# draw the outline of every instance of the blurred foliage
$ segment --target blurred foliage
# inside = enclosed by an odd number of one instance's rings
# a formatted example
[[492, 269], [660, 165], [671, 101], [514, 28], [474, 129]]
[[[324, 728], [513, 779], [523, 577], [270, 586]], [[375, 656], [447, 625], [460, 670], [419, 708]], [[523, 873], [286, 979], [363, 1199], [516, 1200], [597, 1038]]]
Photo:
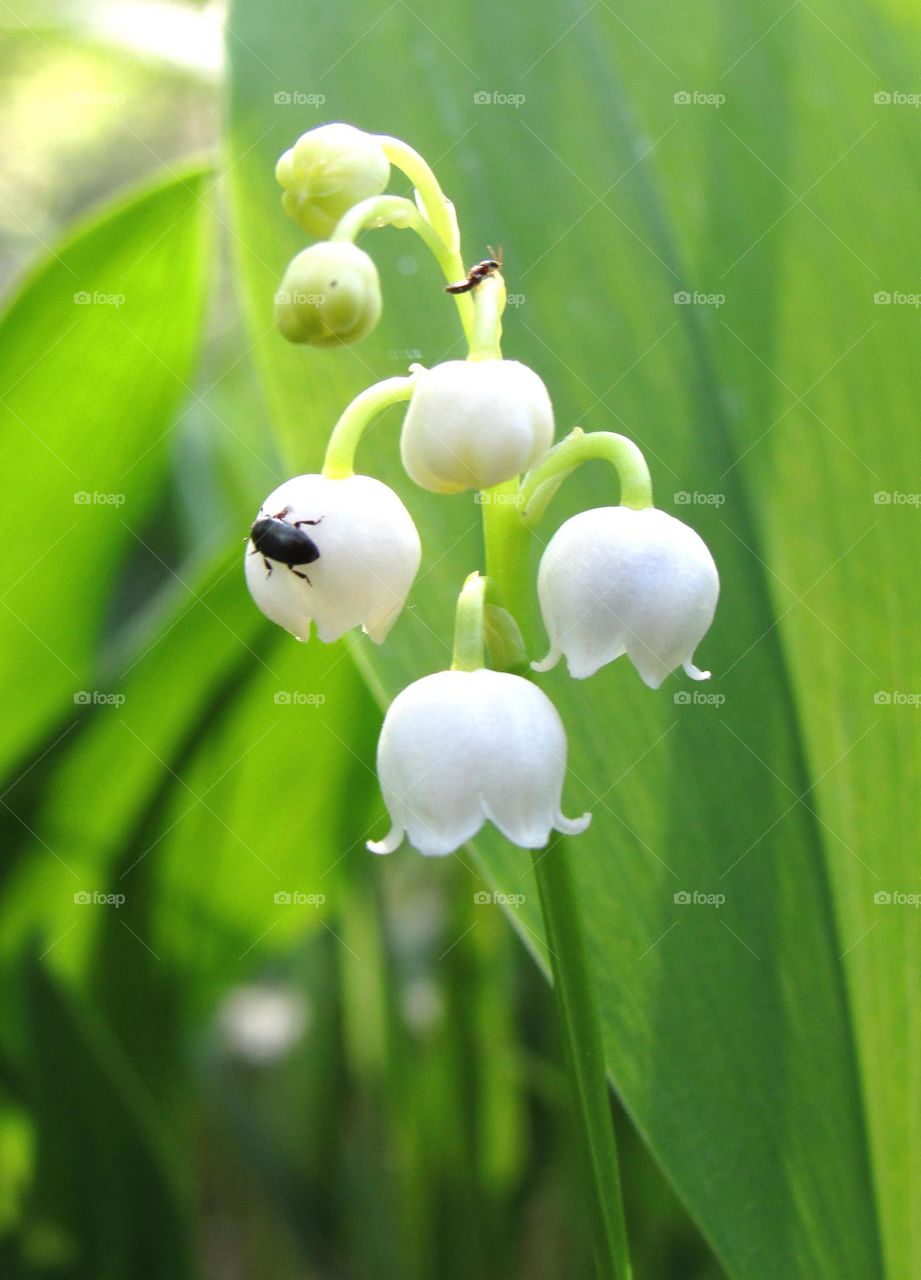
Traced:
[[[380, 266], [387, 309], [376, 335], [344, 353], [288, 349], [271, 326], [271, 294], [303, 236], [280, 215], [274, 157], [309, 125], [332, 118], [403, 136], [430, 158], [458, 207], [469, 259], [501, 240], [510, 292], [505, 349], [544, 374], [564, 431], [575, 423], [627, 431], [649, 452], [659, 504], [694, 523], [715, 550], [725, 595], [704, 655], [725, 705], [654, 697], [620, 664], [577, 688], [556, 672], [547, 682], [572, 737], [571, 809], [595, 808], [595, 824], [576, 846], [616, 1104], [637, 1280], [907, 1279], [921, 1268], [909, 1223], [917, 1196], [918, 913], [875, 896], [918, 891], [918, 734], [898, 691], [918, 688], [917, 508], [890, 496], [917, 489], [915, 311], [873, 296], [916, 287], [916, 115], [873, 95], [911, 90], [917, 24], [901, 0], [738, 5], [496, 8], [480, 1], [308, 10], [291, 0], [238, 0], [230, 16], [224, 137], [211, 5], [24, 6], [16, 0], [1, 34], [0, 277], [34, 260], [0, 316], [3, 519], [11, 555], [0, 618], [6, 653], [0, 799], [0, 1274], [23, 1280], [229, 1280], [252, 1274], [271, 1280], [579, 1280], [594, 1273], [555, 1020], [544, 980], [538, 901], [519, 854], [489, 836], [449, 861], [367, 857], [362, 842], [384, 825], [372, 764], [383, 702], [410, 679], [446, 664], [454, 592], [481, 556], [476, 509], [412, 489], [395, 464], [393, 411], [362, 447], [361, 465], [398, 487], [424, 534], [424, 572], [387, 647], [298, 645], [255, 613], [241, 580], [242, 537], [263, 495], [293, 470], [315, 469], [334, 416], [368, 382], [461, 351], [452, 311], [418, 243], [393, 230], [365, 240]], [[557, 500], [547, 521], [610, 498], [609, 479], [590, 470]], [[677, 890], [726, 893], [720, 912], [676, 904]], [[525, 895], [519, 909], [475, 901], [484, 888]], [[679, 291], [722, 296], [722, 306], [674, 305]], [[723, 105], [681, 102], [681, 94], [720, 92]], [[519, 107], [474, 96], [523, 92]], [[324, 95], [322, 110], [297, 105], [296, 94]]]

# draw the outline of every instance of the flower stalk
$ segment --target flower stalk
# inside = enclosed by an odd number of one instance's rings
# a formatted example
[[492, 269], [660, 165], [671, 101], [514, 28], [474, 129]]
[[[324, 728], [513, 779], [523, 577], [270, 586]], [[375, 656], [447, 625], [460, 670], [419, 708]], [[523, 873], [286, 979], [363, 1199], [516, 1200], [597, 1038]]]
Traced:
[[331, 479], [344, 479], [354, 475], [354, 461], [357, 447], [365, 431], [373, 419], [391, 405], [409, 400], [417, 381], [418, 373], [414, 372], [409, 375], [386, 379], [365, 389], [345, 409], [338, 420], [329, 438], [321, 474]]
[[625, 436], [610, 432], [585, 432], [577, 426], [569, 435], [552, 449], [524, 478], [520, 492], [521, 513], [526, 524], [530, 526], [538, 522], [563, 481], [585, 462], [593, 460], [605, 460], [617, 470], [621, 488], [621, 505], [639, 510], [652, 506], [652, 486], [650, 474], [644, 456], [637, 446]]

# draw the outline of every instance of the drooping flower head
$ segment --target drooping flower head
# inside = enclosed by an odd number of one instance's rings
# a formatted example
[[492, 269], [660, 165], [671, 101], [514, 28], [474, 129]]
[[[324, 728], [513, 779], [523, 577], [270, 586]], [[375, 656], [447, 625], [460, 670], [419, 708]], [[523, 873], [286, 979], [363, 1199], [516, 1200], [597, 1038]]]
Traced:
[[570, 674], [577, 679], [587, 677], [626, 652], [647, 685], [655, 689], [680, 665], [693, 680], [707, 679], [709, 675], [693, 666], [693, 653], [712, 622], [719, 592], [719, 578], [713, 558], [697, 532], [656, 507], [635, 510], [620, 505], [585, 511], [566, 521], [553, 536], [542, 557], [538, 577], [538, 596], [551, 647], [546, 659], [532, 665], [538, 670], [548, 670], [565, 654]]
[[475, 835], [488, 819], [511, 841], [527, 849], [545, 846], [553, 830], [576, 835], [589, 826], [590, 814], [569, 820], [560, 812], [567, 751], [565, 731], [555, 707], [541, 690], [522, 677], [486, 669], [444, 671], [419, 679], [399, 694], [387, 711], [378, 747], [378, 775], [393, 827], [383, 841], [368, 843], [374, 853], [390, 853], [402, 843], [405, 834], [420, 852], [430, 855], [449, 854]]
[[382, 300], [378, 272], [372, 259], [360, 248], [348, 241], [323, 241], [302, 251], [290, 262], [275, 298], [275, 317], [280, 333], [291, 342], [323, 346], [333, 346], [358, 341], [373, 330], [382, 314]]
[[455, 493], [467, 489], [486, 490], [530, 468], [551, 446], [554, 430], [552, 405], [545, 384], [530, 368], [516, 361], [485, 359], [447, 361], [421, 373], [409, 405], [401, 435], [401, 454], [404, 467], [412, 479], [422, 487], [438, 493]]
[[303, 134], [293, 146], [282, 154], [276, 167], [276, 179], [284, 189], [282, 205], [286, 213], [299, 223], [307, 233], [321, 239], [329, 236], [343, 214], [360, 200], [383, 193], [389, 181], [390, 164], [380, 142], [372, 135], [344, 123], [333, 123], [315, 128]]
[[[246, 582], [255, 602], [269, 618], [306, 642], [313, 620], [320, 640], [329, 643], [359, 624], [375, 643], [381, 644], [400, 613], [421, 561], [421, 545], [414, 522], [398, 496], [387, 486], [372, 477], [358, 475], [334, 480], [318, 474], [294, 477], [275, 489], [261, 506], [258, 518], [275, 517], [295, 533], [269, 527], [262, 550], [249, 540], [245, 561]], [[297, 538], [306, 539], [301, 560], [286, 548]], [[282, 559], [272, 559], [273, 538]]]

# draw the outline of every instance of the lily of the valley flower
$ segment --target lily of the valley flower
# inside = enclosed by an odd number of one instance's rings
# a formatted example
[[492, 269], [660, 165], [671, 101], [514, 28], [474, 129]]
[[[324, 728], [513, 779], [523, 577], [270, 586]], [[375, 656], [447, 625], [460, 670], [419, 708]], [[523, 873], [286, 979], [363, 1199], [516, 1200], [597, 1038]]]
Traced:
[[378, 775], [393, 827], [384, 840], [367, 845], [373, 853], [391, 853], [403, 842], [404, 834], [423, 855], [448, 855], [476, 834], [488, 819], [512, 842], [527, 849], [545, 846], [553, 830], [574, 836], [589, 825], [590, 813], [576, 819], [565, 818], [560, 810], [567, 749], [565, 731], [555, 707], [539, 688], [519, 676], [486, 669], [443, 671], [417, 680], [397, 696], [386, 715], [378, 747]]
[[364, 251], [348, 241], [325, 241], [301, 251], [290, 263], [275, 298], [275, 317], [280, 333], [291, 342], [325, 346], [339, 345], [360, 340], [374, 329], [382, 313], [382, 300], [378, 273], [373, 261]]
[[445, 362], [421, 373], [402, 428], [401, 451], [403, 464], [410, 477], [422, 487], [438, 493], [453, 493], [468, 489], [487, 490], [532, 467], [551, 446], [554, 430], [552, 405], [545, 384], [530, 368], [516, 361], [485, 359]]
[[318, 474], [294, 477], [275, 489], [262, 504], [258, 517], [276, 517], [296, 528], [314, 544], [303, 560], [290, 564], [266, 557], [249, 541], [245, 561], [246, 582], [255, 602], [269, 618], [306, 642], [313, 620], [320, 640], [329, 643], [359, 624], [375, 643], [382, 643], [400, 613], [419, 566], [422, 551], [417, 529], [401, 500], [390, 488], [372, 477], [357, 475], [335, 480]]
[[331, 123], [306, 132], [281, 157], [276, 168], [276, 178], [284, 190], [282, 201], [283, 209], [310, 234], [319, 238], [327, 237], [345, 212], [360, 200], [383, 193], [389, 180], [390, 168], [389, 160], [377, 138], [347, 124]]
[[626, 652], [646, 684], [655, 689], [680, 665], [692, 679], [701, 680], [710, 677], [692, 664], [693, 653], [712, 622], [719, 591], [718, 572], [709, 550], [695, 531], [666, 513], [651, 507], [637, 510], [621, 506], [587, 510], [567, 520], [553, 536], [542, 557], [538, 578], [538, 595], [552, 649], [534, 668], [547, 671], [565, 654], [571, 676], [583, 679]]

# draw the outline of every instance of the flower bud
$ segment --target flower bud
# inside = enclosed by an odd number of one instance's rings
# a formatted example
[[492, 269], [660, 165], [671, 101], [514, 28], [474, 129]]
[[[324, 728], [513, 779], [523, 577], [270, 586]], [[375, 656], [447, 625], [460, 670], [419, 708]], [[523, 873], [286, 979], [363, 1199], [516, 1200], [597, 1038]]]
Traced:
[[403, 842], [404, 834], [423, 855], [450, 854], [477, 833], [488, 819], [511, 841], [525, 848], [543, 847], [554, 830], [575, 835], [589, 826], [590, 813], [576, 819], [565, 819], [560, 810], [567, 751], [565, 731], [555, 707], [541, 690], [520, 676], [483, 669], [443, 671], [420, 679], [399, 693], [386, 714], [378, 748], [378, 774], [393, 827], [384, 840], [367, 845], [375, 853], [391, 853]]
[[534, 669], [548, 670], [565, 654], [571, 676], [583, 679], [626, 652], [648, 686], [655, 689], [680, 664], [693, 680], [710, 678], [692, 664], [693, 652], [712, 622], [719, 591], [718, 572], [709, 550], [695, 531], [666, 513], [651, 507], [640, 511], [621, 506], [587, 510], [566, 521], [553, 536], [543, 553], [538, 575], [538, 592], [543, 619], [551, 642], [550, 653]]
[[276, 169], [276, 178], [284, 190], [282, 205], [285, 212], [301, 225], [308, 234], [321, 238], [329, 236], [342, 215], [361, 200], [381, 194], [389, 182], [390, 162], [376, 137], [346, 124], [334, 123], [307, 131], [279, 160]]
[[406, 471], [419, 486], [438, 493], [453, 493], [468, 489], [484, 490], [508, 480], [533, 466], [550, 447], [554, 435], [553, 408], [542, 380], [528, 367], [516, 361], [488, 359], [475, 361], [448, 361], [421, 372], [407, 411], [401, 435], [401, 456]]
[[305, 642], [313, 619], [321, 642], [331, 642], [359, 624], [376, 644], [382, 642], [398, 617], [421, 561], [421, 546], [415, 524], [398, 496], [379, 480], [361, 475], [335, 480], [319, 475], [304, 475], [287, 480], [267, 497], [256, 520], [274, 516], [288, 528], [270, 527], [264, 539], [254, 524], [245, 559], [245, 575], [250, 594], [264, 614]]
[[307, 343], [319, 346], [329, 346], [358, 341], [371, 333], [380, 318], [382, 303], [378, 273], [372, 259], [362, 250], [350, 242], [326, 242], [311, 246], [297, 255], [288, 266], [275, 300], [275, 314], [278, 327], [283, 336], [293, 343]]

